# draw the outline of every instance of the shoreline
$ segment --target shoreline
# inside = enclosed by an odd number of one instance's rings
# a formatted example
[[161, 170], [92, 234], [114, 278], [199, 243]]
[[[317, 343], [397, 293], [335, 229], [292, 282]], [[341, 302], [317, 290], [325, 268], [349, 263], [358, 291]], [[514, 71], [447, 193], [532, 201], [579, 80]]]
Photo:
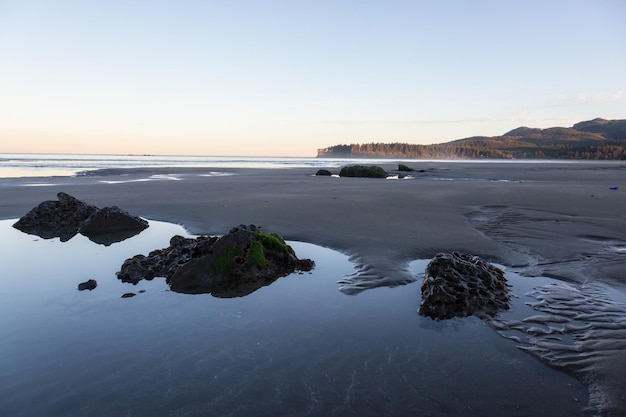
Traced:
[[[572, 164], [502, 163], [462, 163], [416, 162], [408, 165], [418, 170], [411, 179], [393, 180], [315, 176], [316, 168], [262, 169], [238, 168], [146, 168], [112, 169], [77, 177], [11, 178], [0, 180], [0, 219], [19, 218], [42, 201], [55, 199], [60, 190], [99, 207], [116, 205], [129, 212], [146, 218], [181, 224], [194, 234], [222, 234], [238, 224], [253, 224], [282, 235], [289, 240], [303, 241], [334, 249], [351, 256], [357, 267], [357, 282], [371, 286], [402, 284], [415, 278], [405, 268], [411, 260], [431, 257], [441, 251], [468, 252], [507, 266], [531, 268], [533, 272], [573, 281], [583, 280], [579, 266], [569, 267], [576, 259], [586, 260], [585, 274], [604, 281], [626, 283], [621, 266], [607, 258], [612, 246], [619, 256], [626, 246], [621, 237], [626, 236], [626, 163], [577, 163]], [[602, 252], [598, 259], [582, 259], [581, 254], [591, 255]], [[391, 174], [397, 165], [381, 165]], [[339, 170], [330, 166], [331, 173]]]

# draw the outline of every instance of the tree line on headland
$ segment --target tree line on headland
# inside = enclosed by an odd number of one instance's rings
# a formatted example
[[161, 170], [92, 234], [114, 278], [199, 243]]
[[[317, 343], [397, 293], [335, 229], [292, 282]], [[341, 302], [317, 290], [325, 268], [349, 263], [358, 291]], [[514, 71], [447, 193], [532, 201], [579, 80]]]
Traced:
[[439, 144], [425, 145], [402, 143], [369, 143], [332, 146], [318, 150], [318, 157], [339, 158], [351, 157], [366, 158], [370, 157], [428, 159], [578, 159], [601, 160], [626, 160], [626, 120], [607, 120], [598, 118], [593, 120], [577, 123], [570, 128], [556, 127], [544, 129], [521, 127], [508, 132], [501, 136], [489, 137], [472, 137]]

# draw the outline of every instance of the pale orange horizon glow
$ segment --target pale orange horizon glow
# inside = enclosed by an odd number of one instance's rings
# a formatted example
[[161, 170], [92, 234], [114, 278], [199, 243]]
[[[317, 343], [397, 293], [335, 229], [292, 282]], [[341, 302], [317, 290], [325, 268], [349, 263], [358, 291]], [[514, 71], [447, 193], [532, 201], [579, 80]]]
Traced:
[[541, 128], [570, 125], [595, 118], [622, 119], [626, 117], [626, 55], [614, 52], [626, 49], [625, 2], [606, 1], [586, 2], [559, 1], [526, 3], [496, 2], [488, 6], [458, 1], [453, 8], [442, 2], [322, 2], [294, 3], [288, 7], [271, 4], [188, 1], [181, 8], [168, 2], [123, 4], [115, 2], [71, 2], [64, 8], [51, 3], [9, 2], [0, 8], [0, 153], [67, 153], [235, 156], [316, 156], [316, 149], [341, 144], [373, 142], [440, 143], [472, 136], [496, 136], [521, 126]]

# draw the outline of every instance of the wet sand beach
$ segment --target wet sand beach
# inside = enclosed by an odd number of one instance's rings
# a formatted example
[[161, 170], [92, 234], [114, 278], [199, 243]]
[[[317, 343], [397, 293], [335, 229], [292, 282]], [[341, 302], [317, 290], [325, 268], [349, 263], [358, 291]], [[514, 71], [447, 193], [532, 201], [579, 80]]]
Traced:
[[[353, 256], [368, 277], [368, 286], [407, 281], [404, 264], [412, 259], [429, 257], [440, 251], [466, 251], [510, 266], [537, 266], [533, 271], [572, 280], [624, 281], [621, 258], [626, 242], [626, 164], [614, 162], [594, 163], [457, 163], [413, 162], [410, 166], [421, 171], [413, 173], [414, 179], [390, 180], [314, 176], [312, 169], [229, 169], [216, 176], [206, 169], [117, 170], [76, 177], [5, 179], [0, 184], [0, 218], [18, 218], [41, 201], [55, 199], [57, 192], [62, 191], [99, 207], [115, 205], [143, 217], [182, 224], [193, 233], [220, 234], [239, 224], [254, 224], [277, 232], [291, 240], [300, 240], [332, 248]], [[388, 165], [386, 170], [391, 173], [397, 166]]]
[[[75, 177], [4, 179], [0, 183], [0, 219], [18, 218], [44, 200], [52, 200], [62, 191], [99, 207], [115, 205], [145, 218], [181, 224], [193, 234], [222, 234], [238, 224], [253, 224], [282, 235], [289, 240], [306, 242], [334, 249], [348, 255], [356, 266], [356, 273], [340, 280], [339, 289], [348, 295], [376, 287], [406, 284], [418, 279], [408, 266], [411, 260], [429, 258], [442, 251], [467, 252], [508, 267], [521, 275], [553, 277], [568, 286], [538, 297], [547, 302], [536, 307], [545, 316], [539, 320], [545, 327], [567, 320], [589, 326], [582, 330], [561, 330], [560, 334], [569, 334], [579, 355], [573, 355], [562, 346], [549, 346], [550, 339], [529, 340], [526, 348], [545, 363], [577, 376], [590, 388], [593, 406], [613, 416], [626, 406], [623, 365], [626, 334], [624, 298], [626, 282], [626, 163], [612, 162], [529, 163], [415, 162], [404, 163], [417, 170], [410, 179], [394, 180], [314, 176], [315, 170], [307, 168], [281, 169], [219, 169], [193, 169], [111, 170]], [[502, 320], [497, 327], [505, 337], [512, 331], [528, 331], [531, 326]], [[549, 309], [561, 301], [566, 309], [584, 305], [587, 316], [563, 313], [560, 321], [555, 317], [564, 312]], [[614, 299], [610, 305], [597, 305], [609, 288]], [[389, 172], [394, 172], [398, 165], [383, 166]], [[572, 297], [572, 290], [583, 298]]]

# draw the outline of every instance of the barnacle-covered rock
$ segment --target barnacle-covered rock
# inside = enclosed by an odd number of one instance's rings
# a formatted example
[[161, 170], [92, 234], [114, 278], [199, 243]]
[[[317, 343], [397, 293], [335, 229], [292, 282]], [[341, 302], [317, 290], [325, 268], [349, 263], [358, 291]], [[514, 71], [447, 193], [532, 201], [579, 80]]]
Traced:
[[419, 313], [435, 319], [445, 319], [475, 315], [482, 318], [493, 316], [499, 311], [508, 309], [510, 302], [509, 286], [502, 270], [476, 256], [454, 252], [449, 254], [445, 253], [439, 253], [430, 261], [426, 268], [424, 279], [421, 289], [422, 297]]
[[143, 280], [151, 280], [157, 277], [163, 277], [168, 278], [172, 276], [180, 266], [184, 265], [192, 259], [201, 257], [210, 253], [212, 245], [219, 238], [215, 237], [200, 236], [196, 238], [186, 238], [175, 234], [170, 240], [170, 245], [166, 248], [153, 250], [147, 256], [139, 254], [125, 260], [121, 268], [117, 273], [117, 277], [123, 282], [136, 284]]

